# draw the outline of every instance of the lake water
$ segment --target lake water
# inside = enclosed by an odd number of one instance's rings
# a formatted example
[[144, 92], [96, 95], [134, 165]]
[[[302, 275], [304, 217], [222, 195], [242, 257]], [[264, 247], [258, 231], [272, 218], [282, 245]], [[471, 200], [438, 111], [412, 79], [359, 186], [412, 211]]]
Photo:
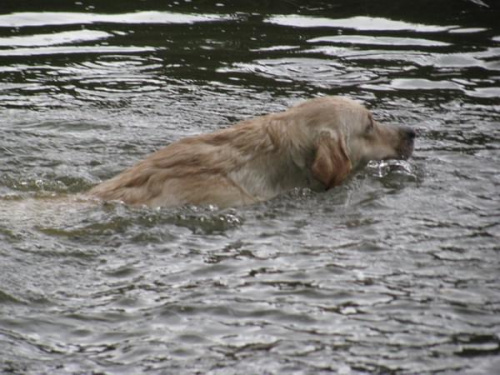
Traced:
[[[233, 5], [225, 1], [83, 1], [70, 2], [5, 2], [0, 9], [0, 373], [9, 374], [491, 374], [500, 372], [500, 6], [494, 0], [430, 1], [256, 1]], [[185, 207], [177, 209], [136, 209], [117, 204], [93, 205], [74, 197], [172, 141], [190, 135], [212, 131], [249, 117], [283, 109], [299, 101], [321, 95], [344, 95], [364, 102], [381, 122], [409, 125], [418, 131], [416, 150], [409, 162], [373, 163], [342, 186], [322, 194], [300, 189], [263, 204], [234, 209]]]

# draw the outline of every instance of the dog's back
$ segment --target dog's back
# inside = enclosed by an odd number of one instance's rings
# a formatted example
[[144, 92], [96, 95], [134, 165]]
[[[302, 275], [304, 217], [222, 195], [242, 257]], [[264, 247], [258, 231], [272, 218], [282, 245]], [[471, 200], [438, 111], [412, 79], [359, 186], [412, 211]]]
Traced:
[[300, 170], [288, 153], [290, 146], [284, 144], [289, 137], [285, 134], [290, 131], [277, 113], [244, 121], [229, 128], [212, 133], [187, 138], [174, 143], [153, 154], [126, 171], [92, 189], [89, 194], [105, 200], [119, 200], [131, 205], [170, 206], [185, 204], [214, 204], [220, 207], [241, 205], [269, 199], [283, 191], [299, 185], [302, 178]]

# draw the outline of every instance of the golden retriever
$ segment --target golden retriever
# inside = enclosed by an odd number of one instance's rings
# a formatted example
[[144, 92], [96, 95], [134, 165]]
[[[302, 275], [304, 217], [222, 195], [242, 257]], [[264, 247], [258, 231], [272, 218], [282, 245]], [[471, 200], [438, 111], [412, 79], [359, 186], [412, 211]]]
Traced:
[[145, 205], [153, 207], [182, 205], [186, 204], [205, 205], [211, 204], [221, 207], [245, 205], [267, 200], [296, 187], [317, 190], [327, 190], [342, 183], [351, 172], [371, 160], [396, 159], [406, 159], [413, 153], [415, 133], [411, 128], [383, 125], [374, 120], [371, 113], [359, 103], [346, 98], [330, 96], [312, 99], [290, 108], [284, 112], [270, 114], [243, 121], [231, 127], [208, 134], [186, 138], [169, 145], [113, 178], [98, 185], [90, 191], [90, 195], [106, 200], [118, 200], [131, 205]]

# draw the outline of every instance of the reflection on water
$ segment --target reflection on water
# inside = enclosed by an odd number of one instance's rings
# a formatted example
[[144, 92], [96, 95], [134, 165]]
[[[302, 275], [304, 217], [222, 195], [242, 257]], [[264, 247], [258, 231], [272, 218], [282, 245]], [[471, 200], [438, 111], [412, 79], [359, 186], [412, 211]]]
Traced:
[[[111, 37], [113, 35], [106, 32], [93, 30], [80, 30], [76, 31], [69, 31], [50, 34], [42, 34], [23, 36], [19, 36], [0, 38], [0, 46], [12, 47], [25, 46], [49, 46], [53, 45], [73, 43], [103, 39]], [[16, 55], [20, 52], [16, 51]], [[8, 51], [11, 53], [14, 51]]]
[[[380, 2], [258, 2], [245, 4], [218, 2], [79, 2], [48, 6], [5, 4], [0, 22], [0, 373], [24, 374], [253, 373], [359, 374], [374, 373], [445, 373], [494, 374], [500, 366], [499, 218], [500, 209], [498, 161], [500, 156], [500, 34], [497, 3], [485, 1]], [[324, 95], [344, 95], [363, 101], [380, 121], [411, 126], [418, 131], [416, 152], [410, 161], [372, 163], [342, 186], [323, 194], [294, 190], [270, 202], [237, 209], [186, 207], [173, 210], [155, 210], [89, 201], [79, 194], [162, 146], [185, 136], [211, 131], [248, 117], [283, 109], [301, 99]]]
[[319, 17], [289, 15], [285, 16], [280, 15], [271, 17], [265, 21], [284, 26], [311, 28], [319, 28], [352, 29], [360, 31], [407, 31], [409, 30], [417, 32], [443, 32], [454, 28], [454, 26], [439, 26], [419, 24], [415, 24], [383, 18], [358, 16], [344, 19], [334, 19]]
[[0, 15], [0, 27], [16, 27], [39, 26], [62, 25], [77, 25], [98, 24], [102, 23], [109, 24], [182, 24], [190, 24], [198, 22], [202, 22], [222, 20], [223, 16], [206, 14], [200, 15], [153, 11], [113, 14], [103, 14], [67, 12], [38, 12], [34, 13], [28, 12], [22, 12], [5, 15]]

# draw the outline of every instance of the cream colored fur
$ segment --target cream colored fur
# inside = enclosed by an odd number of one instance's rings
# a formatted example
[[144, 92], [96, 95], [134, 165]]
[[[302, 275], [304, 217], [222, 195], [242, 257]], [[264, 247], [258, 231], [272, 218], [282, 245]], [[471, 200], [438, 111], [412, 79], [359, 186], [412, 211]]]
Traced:
[[296, 187], [307, 187], [317, 190], [326, 190], [341, 183], [355, 167], [373, 159], [406, 158], [412, 154], [414, 133], [411, 129], [401, 127], [385, 126], [374, 121], [369, 111], [360, 104], [347, 98], [335, 97], [322, 97], [307, 101], [280, 113], [271, 114], [243, 121], [229, 128], [180, 140], [158, 151], [115, 177], [96, 186], [90, 191], [90, 195], [106, 200], [119, 200], [131, 205], [164, 206], [174, 206], [186, 204], [202, 205], [211, 204], [221, 207], [244, 205], [267, 200]]

